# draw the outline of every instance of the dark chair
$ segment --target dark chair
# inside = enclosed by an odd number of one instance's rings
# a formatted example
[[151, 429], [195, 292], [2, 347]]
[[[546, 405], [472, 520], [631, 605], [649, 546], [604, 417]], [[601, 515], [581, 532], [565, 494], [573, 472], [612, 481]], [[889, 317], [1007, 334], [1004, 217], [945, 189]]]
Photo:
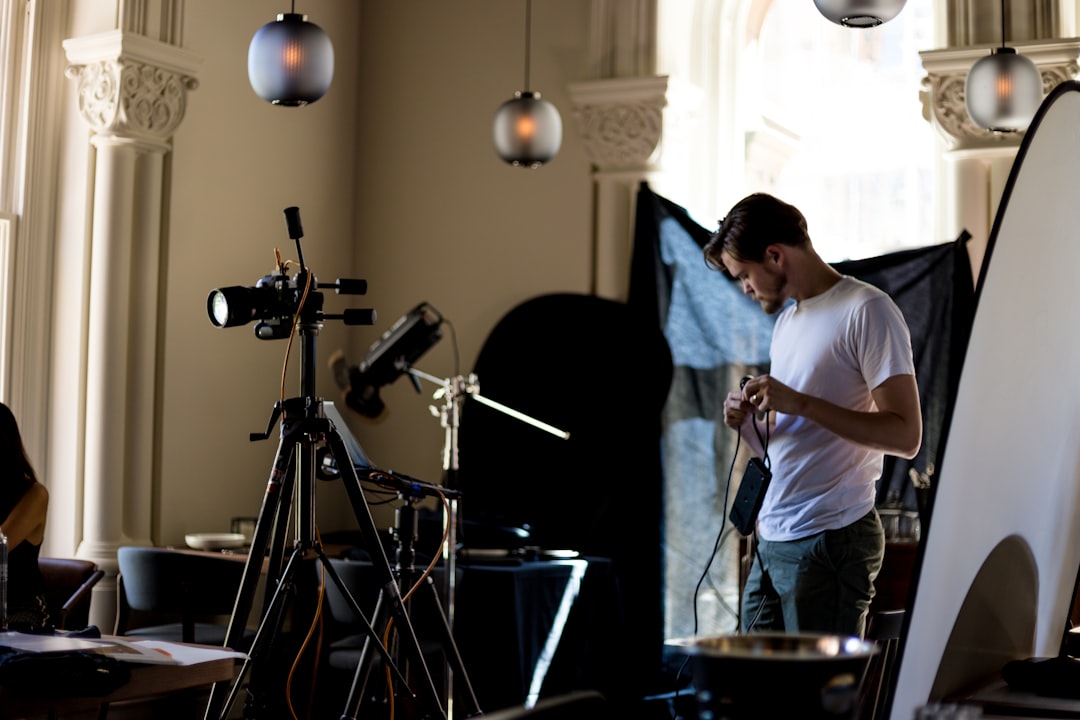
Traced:
[[[121, 635], [222, 646], [226, 640], [228, 618], [232, 612], [245, 567], [245, 558], [205, 552], [131, 546], [118, 548], [118, 603], [115, 633]], [[242, 647], [233, 649], [246, 650], [252, 634], [248, 632]]]
[[89, 613], [92, 589], [104, 576], [104, 572], [93, 561], [71, 558], [39, 557], [39, 567], [45, 582], [45, 595], [51, 622], [57, 630], [72, 630], [86, 628], [89, 622]]
[[897, 673], [896, 659], [905, 616], [905, 609], [879, 611], [871, 616], [866, 639], [876, 641], [879, 651], [872, 659], [866, 673], [861, 696], [859, 720], [882, 720], [888, 717]]
[[[330, 563], [364, 614], [363, 621], [356, 615], [342, 592], [327, 574], [325, 594], [326, 626], [322, 661], [325, 665], [319, 673], [321, 711], [316, 716], [337, 716], [348, 695], [361, 660], [381, 661], [373, 649], [364, 657], [363, 646], [370, 636], [364, 626], [364, 621], [375, 624], [381, 629], [392, 612], [389, 598], [384, 598], [383, 616], [376, 618], [374, 614], [380, 591], [379, 572], [369, 559], [330, 558]], [[441, 640], [439, 611], [431, 595], [422, 589], [408, 600], [409, 619], [435, 686], [441, 687], [446, 658]], [[405, 659], [407, 649], [403, 645], [397, 649]], [[472, 710], [470, 702], [462, 699], [466, 710]], [[407, 671], [405, 665], [398, 668]], [[411, 717], [407, 711], [404, 716]]]
[[[331, 668], [352, 673], [361, 658], [363, 644], [368, 635], [361, 627], [361, 621], [352, 610], [347, 600], [328, 575], [326, 581], [326, 607], [328, 612], [330, 641], [327, 650], [327, 661]], [[378, 593], [375, 573], [370, 562], [332, 558], [330, 562], [346, 587], [365, 613], [367, 622], [374, 620], [371, 615]]]

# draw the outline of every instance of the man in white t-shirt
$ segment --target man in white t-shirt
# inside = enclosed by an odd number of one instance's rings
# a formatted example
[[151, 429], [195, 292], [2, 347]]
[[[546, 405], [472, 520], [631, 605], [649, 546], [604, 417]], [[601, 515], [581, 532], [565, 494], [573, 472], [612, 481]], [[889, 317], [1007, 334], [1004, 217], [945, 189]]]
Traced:
[[738, 431], [771, 470], [772, 478], [758, 517], [756, 558], [743, 590], [742, 630], [774, 630], [862, 635], [884, 551], [884, 533], [874, 505], [885, 453], [912, 459], [921, 446], [922, 422], [908, 327], [899, 309], [887, 294], [864, 282], [842, 275], [818, 256], [809, 239], [805, 218], [798, 209], [767, 194], [753, 194], [736, 203], [704, 249], [706, 261], [742, 283], [743, 292], [759, 302], [765, 312], [776, 315], [768, 374], [749, 379], [740, 390], [728, 393], [724, 406], [724, 423]]

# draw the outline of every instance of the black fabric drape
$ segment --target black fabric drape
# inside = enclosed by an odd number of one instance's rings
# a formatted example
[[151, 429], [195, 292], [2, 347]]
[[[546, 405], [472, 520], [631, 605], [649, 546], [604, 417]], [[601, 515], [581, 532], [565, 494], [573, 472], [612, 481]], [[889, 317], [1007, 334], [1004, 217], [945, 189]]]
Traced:
[[[713, 602], [689, 607], [708, 549], [723, 539], [714, 537], [726, 513], [731, 475], [742, 475], [736, 464], [736, 435], [722, 424], [722, 399], [743, 374], [767, 371], [773, 318], [764, 314], [758, 304], [743, 296], [738, 285], [705, 265], [701, 250], [712, 233], [695, 222], [682, 207], [652, 192], [643, 182], [638, 195], [629, 301], [637, 313], [658, 322], [670, 344], [674, 366], [672, 387], [663, 414], [665, 615], [667, 636], [734, 629], [737, 600], [737, 564], [729, 557], [720, 559], [708, 584]], [[924, 418], [924, 439], [919, 455], [910, 461], [887, 457], [878, 493], [879, 502], [898, 499], [908, 509], [919, 505], [910, 472], [926, 475], [936, 463], [948, 407], [954, 398], [973, 311], [973, 283], [964, 234], [954, 242], [833, 264], [839, 271], [878, 286], [892, 296], [909, 324]]]

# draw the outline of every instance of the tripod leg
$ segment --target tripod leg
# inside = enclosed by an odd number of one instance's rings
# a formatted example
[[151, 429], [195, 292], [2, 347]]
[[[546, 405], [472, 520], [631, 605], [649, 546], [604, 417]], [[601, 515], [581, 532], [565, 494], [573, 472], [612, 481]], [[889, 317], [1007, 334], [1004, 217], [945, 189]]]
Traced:
[[361, 531], [364, 537], [374, 570], [379, 574], [379, 584], [390, 607], [400, 637], [420, 671], [423, 680], [422, 689], [439, 718], [446, 718], [446, 713], [423, 655], [413, 627], [403, 604], [396, 578], [391, 568], [369, 509], [357, 476], [341, 437], [332, 427], [326, 434], [326, 441], [335, 459]]
[[439, 621], [438, 626], [439, 631], [442, 636], [442, 644], [447, 656], [450, 671], [462, 680], [470, 706], [474, 714], [482, 713], [477, 698], [464, 666], [461, 656], [445, 614], [437, 591], [431, 578], [427, 577], [424, 583], [437, 610], [435, 614]]
[[[250, 668], [264, 657], [263, 648], [267, 637], [273, 637], [279, 631], [284, 618], [284, 603], [296, 563], [302, 559], [302, 549], [297, 547], [287, 564], [285, 570], [272, 595], [269, 603], [260, 622], [247, 657], [244, 662], [225, 702], [221, 718], [225, 718], [231, 708], [245, 676]], [[260, 689], [251, 688], [248, 697], [266, 702]], [[260, 712], [256, 711], [253, 716], [258, 717]], [[268, 629], [272, 635], [267, 635]], [[252, 714], [246, 712], [245, 716]]]
[[[390, 655], [381, 644], [376, 630], [372, 623], [368, 621], [360, 606], [320, 546], [317, 551], [324, 568], [341, 593], [346, 599], [352, 611], [359, 619], [367, 635], [365, 646], [373, 640], [378, 652], [384, 662], [389, 666], [397, 681], [407, 688], [406, 679], [394, 663]], [[382, 592], [380, 592], [373, 617], [378, 619], [380, 607], [382, 600]]]
[[[282, 433], [261, 508], [225, 639], [225, 647], [238, 647], [246, 629], [272, 531], [279, 523], [274, 520], [286, 516], [294, 476], [290, 471], [295, 443], [290, 433]], [[223, 703], [227, 690], [227, 684], [215, 683], [212, 687], [205, 717], [209, 720], [227, 713], [228, 709]]]
[[[373, 665], [370, 653], [373, 647], [386, 651], [379, 639], [368, 636], [365, 640], [361, 650], [360, 658], [357, 663], [349, 693], [346, 700], [345, 708], [341, 716], [341, 720], [357, 720], [361, 704], [365, 695]], [[385, 605], [382, 590], [379, 591], [373, 613], [373, 621], [381, 624], [385, 619]]]
[[[453, 636], [450, 618], [443, 605], [433, 579], [417, 569], [415, 565], [416, 556], [415, 545], [419, 535], [418, 516], [414, 504], [419, 498], [403, 492], [398, 496], [406, 502], [396, 513], [397, 568], [400, 584], [411, 612], [412, 595], [418, 590], [425, 591], [432, 608], [431, 613], [437, 620], [436, 628], [445, 657], [443, 691], [449, 715], [453, 716], [455, 693], [453, 682], [455, 672], [461, 676], [465, 684], [466, 700], [470, 703], [469, 707], [477, 714], [481, 711]], [[451, 564], [443, 567], [445, 573], [451, 572]]]

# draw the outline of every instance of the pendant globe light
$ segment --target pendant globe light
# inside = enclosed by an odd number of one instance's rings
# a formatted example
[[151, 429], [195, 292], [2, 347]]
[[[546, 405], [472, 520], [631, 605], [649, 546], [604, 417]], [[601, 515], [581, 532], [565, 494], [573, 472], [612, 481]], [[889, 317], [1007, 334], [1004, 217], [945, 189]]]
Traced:
[[1005, 17], [1004, 0], [1001, 3], [1002, 25], [1002, 44], [1000, 48], [992, 48], [991, 54], [978, 60], [971, 68], [965, 82], [965, 102], [970, 119], [980, 127], [993, 132], [1008, 133], [1026, 130], [1043, 100], [1042, 76], [1033, 61], [1005, 45]]
[[537, 168], [549, 161], [556, 155], [561, 145], [562, 131], [561, 117], [556, 107], [548, 101], [542, 99], [540, 93], [529, 90], [531, 0], [526, 0], [525, 47], [525, 77], [524, 90], [515, 92], [513, 98], [503, 103], [495, 114], [493, 131], [495, 148], [499, 156], [506, 162], [516, 167]]
[[252, 38], [248, 53], [248, 72], [251, 85], [258, 96], [272, 104], [293, 107], [303, 106], [318, 100], [327, 92], [332, 81], [334, 68], [334, 54], [331, 41], [321, 27], [308, 21], [306, 16], [295, 14], [295, 0], [290, 13], [277, 15], [276, 20], [261, 27]]
[[820, 13], [831, 22], [850, 28], [868, 28], [880, 25], [894, 18], [905, 6], [906, 0], [814, 0], [815, 5]]

